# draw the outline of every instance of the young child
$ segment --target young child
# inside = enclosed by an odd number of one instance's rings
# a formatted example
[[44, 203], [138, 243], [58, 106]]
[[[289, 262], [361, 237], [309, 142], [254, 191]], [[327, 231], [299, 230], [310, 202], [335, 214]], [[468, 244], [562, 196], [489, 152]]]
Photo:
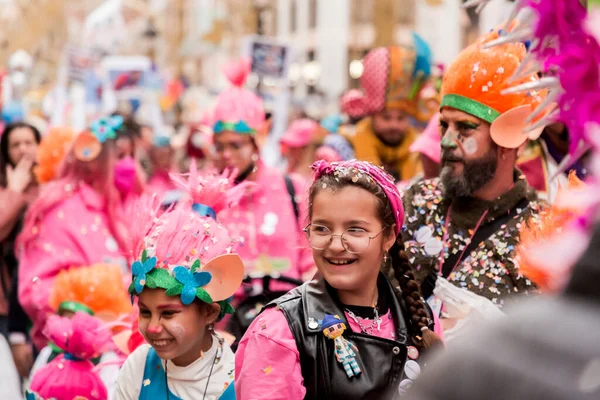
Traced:
[[108, 398], [107, 390], [101, 379], [94, 371], [94, 365], [90, 360], [105, 352], [112, 344], [110, 329], [106, 329], [103, 322], [84, 312], [78, 311], [70, 318], [53, 315], [48, 318], [44, 332], [48, 339], [62, 349], [63, 353], [42, 368], [34, 375], [31, 383], [30, 390], [27, 394], [27, 400], [45, 399], [64, 400], [84, 399], [89, 400], [104, 400]]
[[433, 323], [410, 268], [402, 242], [398, 239], [404, 216], [400, 195], [391, 176], [371, 164], [354, 160], [329, 164], [321, 160], [313, 165], [316, 176], [309, 195], [309, 223], [305, 230], [313, 251], [313, 257], [321, 276], [295, 289], [267, 306], [252, 324], [240, 343], [236, 355], [236, 394], [241, 399], [296, 399], [337, 398], [357, 399], [362, 398], [387, 399], [404, 392], [420, 374], [422, 363], [421, 353], [440, 340], [433, 332]]
[[116, 399], [121, 400], [146, 399], [234, 399], [234, 355], [222, 338], [215, 334], [214, 325], [221, 316], [234, 311], [227, 301], [240, 286], [245, 271], [240, 257], [231, 253], [234, 243], [226, 229], [215, 220], [216, 213], [240, 195], [245, 187], [230, 189], [233, 181], [226, 176], [198, 176], [193, 162], [188, 181], [176, 180], [190, 192], [190, 200], [180, 202], [171, 210], [160, 215], [155, 202], [142, 204], [136, 215], [145, 216], [145, 220], [133, 222], [135, 230], [134, 247], [137, 260], [132, 264], [133, 280], [129, 291], [138, 297], [139, 313], [139, 330], [149, 344], [142, 345], [129, 356], [122, 368], [117, 383]]

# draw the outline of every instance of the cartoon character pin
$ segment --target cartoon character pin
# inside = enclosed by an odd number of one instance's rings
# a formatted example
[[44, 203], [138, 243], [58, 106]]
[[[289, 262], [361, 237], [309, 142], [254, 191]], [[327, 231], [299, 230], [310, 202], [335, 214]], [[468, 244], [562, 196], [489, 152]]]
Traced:
[[334, 340], [335, 348], [335, 355], [338, 362], [342, 364], [348, 377], [351, 378], [358, 375], [362, 372], [357, 362], [355, 357], [358, 350], [351, 342], [345, 339], [342, 335], [347, 328], [344, 322], [336, 314], [335, 316], [327, 314], [323, 317], [322, 328], [323, 334], [328, 338]]

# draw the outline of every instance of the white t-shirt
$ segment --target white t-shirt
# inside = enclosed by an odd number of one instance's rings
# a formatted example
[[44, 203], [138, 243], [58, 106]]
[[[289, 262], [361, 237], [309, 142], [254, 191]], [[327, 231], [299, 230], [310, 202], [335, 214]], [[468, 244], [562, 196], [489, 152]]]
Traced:
[[[166, 361], [168, 389], [175, 395], [184, 400], [204, 399], [209, 400], [218, 400], [229, 384], [233, 384], [235, 365], [235, 357], [229, 346], [224, 342], [222, 346], [222, 354], [220, 358], [214, 359], [219, 346], [219, 340], [213, 340], [213, 344], [210, 350], [204, 353], [204, 357], [185, 367], [176, 366], [171, 360]], [[118, 375], [115, 400], [138, 400], [142, 386], [147, 355], [150, 348], [150, 344], [144, 344], [136, 349], [127, 359]], [[210, 378], [206, 394], [205, 390], [209, 374]], [[215, 364], [210, 374], [211, 365], [214, 361]], [[163, 360], [163, 371], [165, 366], [165, 361]]]

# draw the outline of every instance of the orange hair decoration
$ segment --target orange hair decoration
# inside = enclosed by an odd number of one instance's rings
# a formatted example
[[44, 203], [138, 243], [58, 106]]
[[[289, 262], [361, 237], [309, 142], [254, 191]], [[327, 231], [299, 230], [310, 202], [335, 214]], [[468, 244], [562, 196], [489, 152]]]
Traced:
[[55, 179], [58, 167], [63, 160], [73, 142], [75, 135], [72, 129], [65, 127], [52, 128], [42, 140], [37, 151], [37, 164], [34, 168], [34, 173], [39, 184], [46, 183]]
[[94, 315], [106, 322], [113, 321], [123, 314], [128, 314], [132, 312], [132, 306], [124, 284], [120, 266], [104, 264], [96, 264], [91, 266], [81, 267], [74, 267], [60, 272], [56, 277], [49, 300], [50, 307], [57, 311], [62, 303], [69, 302], [82, 304], [93, 311]]
[[[505, 148], [517, 148], [528, 139], [537, 139], [542, 132], [543, 127], [524, 134], [527, 123], [527, 117], [540, 105], [547, 95], [547, 90], [502, 94], [505, 89], [528, 82], [539, 80], [536, 73], [514, 81], [510, 81], [528, 51], [523, 43], [511, 43], [488, 48], [483, 47], [488, 43], [500, 37], [501, 30], [493, 30], [462, 51], [450, 66], [443, 79], [441, 108], [450, 107], [470, 114], [492, 124], [490, 134], [495, 143]], [[545, 113], [534, 120], [544, 118]]]

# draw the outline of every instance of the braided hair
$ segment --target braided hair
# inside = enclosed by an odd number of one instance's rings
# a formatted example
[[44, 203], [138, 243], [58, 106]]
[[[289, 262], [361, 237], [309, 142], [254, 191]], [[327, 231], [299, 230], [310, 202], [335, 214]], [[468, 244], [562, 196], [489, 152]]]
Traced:
[[[422, 349], [428, 349], [439, 343], [440, 339], [430, 328], [432, 324], [429, 313], [421, 294], [419, 285], [415, 279], [409, 263], [401, 237], [399, 235], [390, 251], [390, 261], [382, 263], [381, 270], [390, 280], [399, 303], [403, 305], [410, 318], [408, 322], [409, 333], [414, 345]], [[315, 196], [325, 188], [336, 191], [348, 186], [359, 187], [373, 194], [378, 200], [378, 217], [386, 228], [385, 235], [394, 235], [395, 219], [391, 204], [383, 190], [374, 180], [361, 177], [357, 179], [357, 175], [337, 175], [325, 174], [314, 181], [309, 192], [309, 219], [312, 218], [312, 206]]]

